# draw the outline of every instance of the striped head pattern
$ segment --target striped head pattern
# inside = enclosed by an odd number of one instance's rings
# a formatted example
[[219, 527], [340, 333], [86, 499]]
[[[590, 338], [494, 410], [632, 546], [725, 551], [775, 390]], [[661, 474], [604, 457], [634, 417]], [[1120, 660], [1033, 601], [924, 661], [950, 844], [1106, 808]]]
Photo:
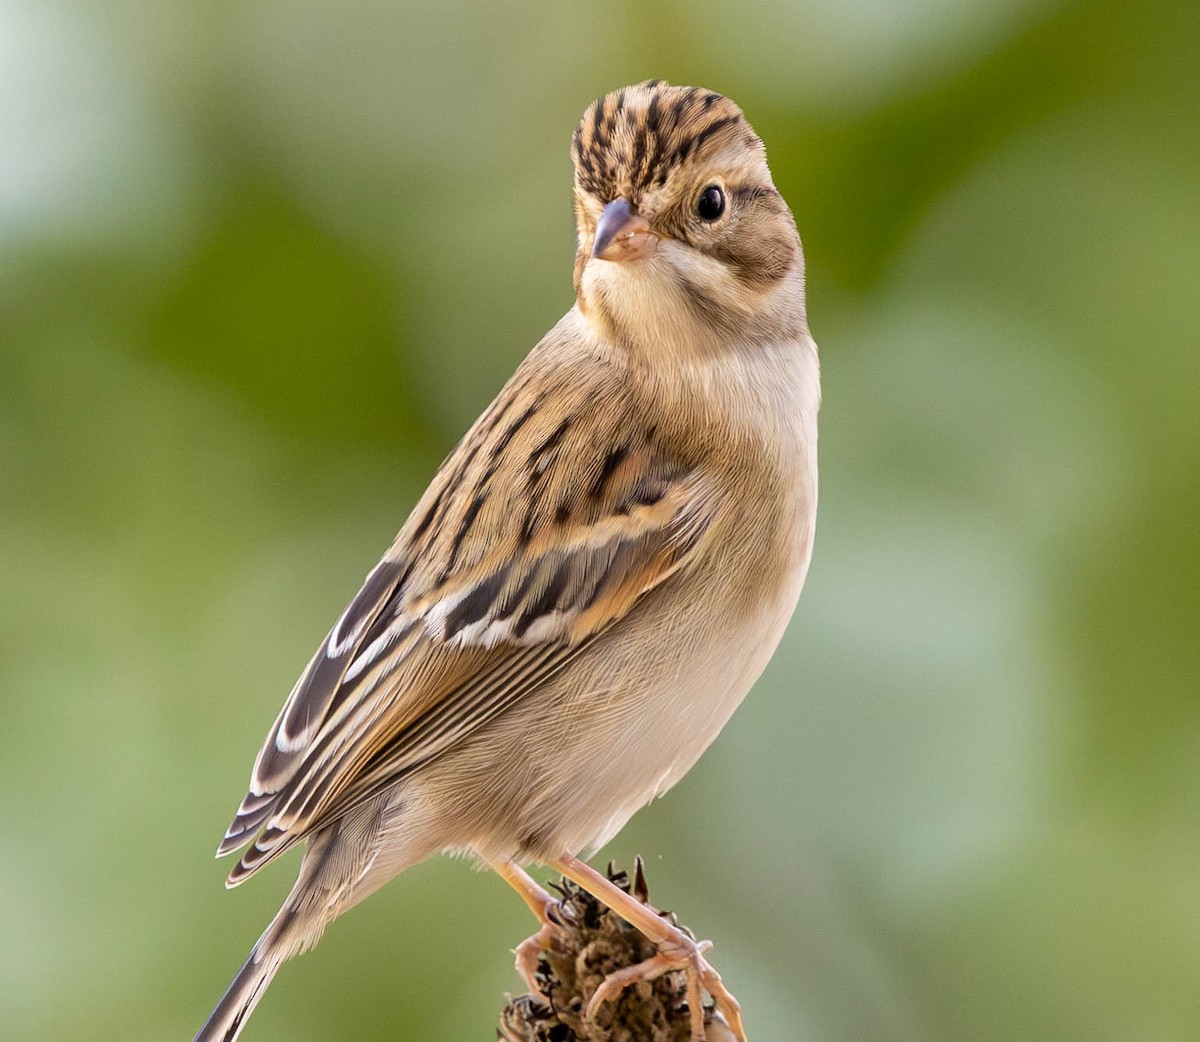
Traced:
[[575, 207], [578, 241], [574, 280], [581, 310], [614, 339], [640, 341], [657, 337], [719, 340], [789, 335], [788, 325], [803, 328], [803, 258], [792, 214], [773, 184], [762, 143], [736, 104], [714, 91], [650, 81], [609, 93], [590, 104], [572, 140]]

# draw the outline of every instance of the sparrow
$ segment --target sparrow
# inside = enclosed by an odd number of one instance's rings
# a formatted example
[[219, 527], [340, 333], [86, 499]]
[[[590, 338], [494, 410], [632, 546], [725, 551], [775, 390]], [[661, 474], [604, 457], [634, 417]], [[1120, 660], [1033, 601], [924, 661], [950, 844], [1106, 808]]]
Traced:
[[330, 922], [402, 871], [438, 852], [466, 852], [512, 884], [543, 924], [517, 951], [517, 968], [535, 993], [536, 950], [555, 940], [554, 900], [521, 866], [538, 862], [570, 878], [655, 942], [657, 956], [607, 978], [588, 1008], [589, 1017], [631, 983], [680, 968], [687, 973], [691, 1038], [704, 1039], [703, 988], [740, 1039], [746, 1038], [737, 1004], [697, 943], [583, 861], [614, 836], [637, 810], [672, 787], [710, 745], [764, 668], [793, 613], [811, 558], [817, 501], [818, 354], [807, 325], [803, 252], [792, 214], [772, 181], [762, 143], [735, 103], [717, 92], [652, 80], [607, 94], [589, 105], [572, 140], [575, 221], [574, 304], [541, 341], [445, 460], [395, 540], [318, 648], [270, 729], [218, 857], [248, 846], [226, 879], [232, 888], [298, 844], [306, 845], [295, 885], [194, 1042], [233, 1042], [283, 962], [314, 945]]

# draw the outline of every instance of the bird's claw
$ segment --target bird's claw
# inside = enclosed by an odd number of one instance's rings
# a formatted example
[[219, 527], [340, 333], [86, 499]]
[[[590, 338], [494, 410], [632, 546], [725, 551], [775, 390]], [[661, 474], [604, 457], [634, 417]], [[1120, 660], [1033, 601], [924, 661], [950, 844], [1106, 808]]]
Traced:
[[560, 937], [561, 928], [555, 921], [554, 912], [557, 908], [559, 902], [552, 902], [547, 908], [542, 927], [535, 933], [524, 940], [514, 949], [516, 970], [527, 988], [530, 995], [545, 1005], [550, 1005], [549, 996], [545, 994], [538, 979], [538, 969], [542, 953], [555, 947]]
[[723, 1017], [738, 1042], [747, 1042], [738, 1002], [724, 985], [718, 972], [703, 956], [713, 946], [711, 941], [693, 941], [681, 932], [678, 937], [660, 944], [655, 955], [639, 964], [614, 971], [603, 980], [589, 1001], [585, 1016], [593, 1024], [600, 1008], [604, 1003], [616, 1000], [626, 988], [640, 981], [652, 981], [668, 972], [681, 969], [686, 973], [691, 1042], [706, 1042], [702, 988], [711, 995], [716, 1009]]

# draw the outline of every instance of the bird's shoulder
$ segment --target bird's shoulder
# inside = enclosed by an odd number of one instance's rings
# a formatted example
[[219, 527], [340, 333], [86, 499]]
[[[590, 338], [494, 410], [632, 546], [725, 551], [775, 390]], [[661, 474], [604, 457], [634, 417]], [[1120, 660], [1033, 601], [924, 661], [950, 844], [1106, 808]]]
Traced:
[[550, 341], [533, 352], [444, 463], [397, 538], [389, 556], [412, 562], [406, 585], [414, 601], [494, 572], [506, 563], [564, 553], [655, 527], [685, 506], [704, 468], [701, 460], [670, 436], [628, 366], [585, 345]]

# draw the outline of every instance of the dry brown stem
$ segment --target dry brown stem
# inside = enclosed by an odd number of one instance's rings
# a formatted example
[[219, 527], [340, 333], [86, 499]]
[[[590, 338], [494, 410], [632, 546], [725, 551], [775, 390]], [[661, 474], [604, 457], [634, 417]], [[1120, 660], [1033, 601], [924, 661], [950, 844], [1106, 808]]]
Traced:
[[[651, 982], [642, 981], [626, 989], [618, 1000], [601, 1008], [591, 1025], [582, 1014], [596, 989], [610, 972], [641, 963], [655, 954], [655, 946], [647, 938], [575, 884], [565, 879], [553, 886], [562, 896], [559, 938], [554, 946], [542, 952], [536, 977], [548, 1004], [528, 994], [510, 999], [501, 1013], [498, 1037], [506, 1042], [689, 1042], [689, 1019], [684, 972], [670, 972]], [[633, 879], [608, 865], [608, 878], [676, 926], [676, 916], [650, 906], [641, 858], [636, 860]], [[733, 1042], [733, 1035], [707, 1002], [705, 1013], [707, 1042]]]

